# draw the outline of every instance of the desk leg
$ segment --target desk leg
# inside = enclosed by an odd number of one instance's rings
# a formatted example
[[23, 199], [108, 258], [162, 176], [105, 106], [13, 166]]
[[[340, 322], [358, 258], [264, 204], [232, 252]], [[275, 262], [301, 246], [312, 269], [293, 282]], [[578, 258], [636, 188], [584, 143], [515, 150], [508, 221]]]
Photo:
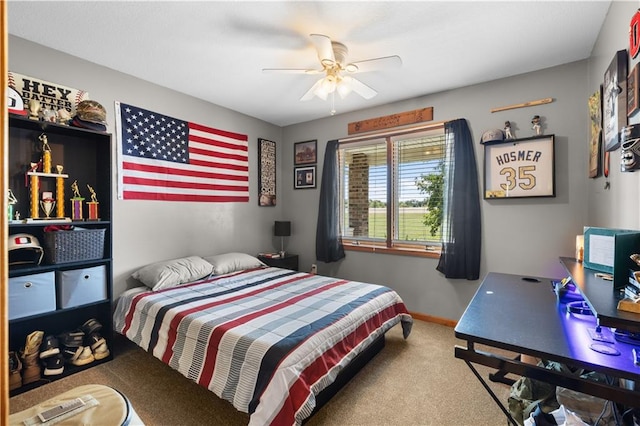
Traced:
[[498, 406], [503, 412], [507, 418], [510, 423], [515, 426], [520, 426], [517, 422], [499, 399], [472, 364], [469, 361], [465, 360], [464, 361], [474, 374]]
[[[505, 384], [510, 386], [514, 384], [515, 380], [507, 378], [506, 376], [508, 372], [504, 370], [499, 370], [495, 373], [489, 373], [489, 379], [493, 382], [497, 382]], [[514, 360], [519, 361], [521, 360], [521, 356], [517, 356]]]

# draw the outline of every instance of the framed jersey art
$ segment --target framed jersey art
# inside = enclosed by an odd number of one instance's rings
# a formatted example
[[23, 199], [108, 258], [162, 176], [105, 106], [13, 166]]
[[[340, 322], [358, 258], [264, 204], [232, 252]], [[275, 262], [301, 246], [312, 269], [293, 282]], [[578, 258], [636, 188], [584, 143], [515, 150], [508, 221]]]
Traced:
[[484, 195], [484, 199], [507, 198], [540, 197], [555, 197], [555, 168], [554, 135], [543, 135], [534, 137], [484, 144]]

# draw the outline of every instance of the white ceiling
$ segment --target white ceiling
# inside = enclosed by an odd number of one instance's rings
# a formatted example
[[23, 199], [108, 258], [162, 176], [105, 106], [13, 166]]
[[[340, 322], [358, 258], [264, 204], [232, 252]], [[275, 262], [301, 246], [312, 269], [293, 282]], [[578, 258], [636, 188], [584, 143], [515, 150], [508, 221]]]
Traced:
[[347, 112], [492, 80], [588, 58], [609, 7], [610, 1], [355, 1], [271, 1], [243, 2], [144, 1], [140, 2], [104, 1], [58, 2], [8, 1], [8, 33], [274, 124], [283, 126], [329, 116], [332, 104], [317, 98], [306, 102], [298, 101], [320, 76], [297, 74], [266, 74], [262, 68], [319, 68], [318, 57], [308, 34], [321, 33], [347, 45], [351, 62], [398, 54], [403, 62], [402, 68], [356, 74], [357, 78], [379, 92], [376, 97], [366, 100], [353, 93], [343, 100], [336, 96], [336, 113]]

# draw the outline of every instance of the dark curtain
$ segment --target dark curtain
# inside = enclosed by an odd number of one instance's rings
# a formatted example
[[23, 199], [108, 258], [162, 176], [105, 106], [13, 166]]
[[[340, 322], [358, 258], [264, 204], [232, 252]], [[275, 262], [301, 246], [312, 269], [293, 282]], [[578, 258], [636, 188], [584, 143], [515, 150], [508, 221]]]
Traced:
[[481, 222], [479, 189], [476, 163], [473, 143], [466, 119], [458, 119], [445, 123], [445, 133], [447, 158], [445, 169], [445, 185], [446, 189], [444, 207], [442, 252], [436, 269], [444, 274], [448, 278], [475, 280], [479, 279], [481, 240]]
[[323, 172], [320, 190], [320, 196], [316, 237], [316, 256], [317, 260], [325, 262], [334, 262], [346, 257], [339, 232], [339, 184], [338, 161], [337, 162], [339, 142], [335, 139], [327, 143], [324, 159]]

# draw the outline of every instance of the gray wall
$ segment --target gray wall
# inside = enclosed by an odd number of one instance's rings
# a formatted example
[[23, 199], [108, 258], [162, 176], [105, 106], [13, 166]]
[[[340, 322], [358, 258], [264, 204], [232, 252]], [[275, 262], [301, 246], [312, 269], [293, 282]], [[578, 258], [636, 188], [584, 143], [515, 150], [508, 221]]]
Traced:
[[[611, 153], [611, 172], [609, 177], [610, 189], [605, 190], [604, 186], [605, 178], [592, 179], [588, 181], [588, 200], [587, 209], [589, 225], [605, 227], [635, 229], [640, 229], [640, 190], [639, 179], [640, 171], [632, 172], [620, 172], [620, 149]], [[605, 72], [617, 50], [629, 49], [629, 24], [638, 7], [637, 2], [612, 2], [609, 12], [589, 61], [588, 74], [588, 94], [594, 93], [603, 82]], [[629, 124], [640, 124], [640, 113], [636, 113], [627, 120]], [[639, 57], [629, 62], [629, 71], [638, 61]]]
[[[203, 255], [232, 251], [241, 251], [249, 253], [274, 249], [280, 245], [271, 235], [272, 221], [281, 219], [282, 201], [275, 207], [258, 207], [257, 194], [257, 138], [281, 141], [282, 128], [167, 89], [16, 37], [9, 37], [9, 70], [74, 88], [88, 91], [90, 98], [99, 102], [108, 110], [108, 131], [113, 133], [113, 158], [116, 158], [116, 137], [114, 101], [120, 101], [181, 119], [248, 135], [250, 174], [250, 201], [246, 203], [188, 203], [128, 200], [117, 200], [113, 195], [114, 251], [114, 294], [118, 295], [129, 286], [136, 284], [127, 279], [136, 268], [152, 262], [195, 254]], [[282, 157], [282, 143], [277, 143], [278, 157]], [[282, 173], [277, 173], [278, 185], [282, 187]], [[116, 189], [115, 161], [113, 183]]]
[[[281, 128], [14, 37], [9, 37], [9, 70], [85, 90], [110, 111], [109, 130], [115, 132], [113, 102], [118, 100], [184, 119], [250, 135], [250, 203], [215, 204], [126, 201], [114, 200], [114, 270], [116, 295], [132, 284], [127, 278], [134, 269], [150, 262], [193, 254], [207, 254], [228, 251], [255, 252], [279, 248], [279, 241], [271, 236], [273, 220], [291, 220], [293, 234], [288, 240], [286, 250], [300, 254], [301, 268], [306, 271], [315, 260], [315, 235], [319, 189], [293, 190], [293, 142], [318, 139], [318, 183], [322, 172], [322, 162], [326, 141], [347, 136], [347, 126], [349, 122], [430, 106], [434, 106], [434, 121], [466, 118], [477, 142], [484, 130], [501, 127], [505, 120], [512, 121], [517, 137], [533, 136], [530, 121], [535, 113], [543, 117], [544, 133], [556, 136], [556, 198], [481, 201], [483, 234], [481, 276], [490, 271], [543, 276], [561, 277], [565, 274], [558, 260], [558, 256], [573, 256], [575, 236], [581, 233], [584, 225], [639, 228], [637, 173], [618, 173], [619, 151], [612, 156], [611, 190], [603, 191], [604, 178], [588, 180], [588, 97], [602, 81], [602, 76], [616, 50], [627, 48], [628, 24], [635, 10], [634, 3], [614, 2], [591, 59], [501, 80], [412, 99], [380, 107]], [[319, 264], [320, 273], [388, 285], [399, 291], [411, 311], [454, 320], [459, 319], [480, 281], [448, 280], [435, 270], [437, 260], [402, 256], [348, 252], [346, 259], [334, 264]], [[257, 141], [259, 137], [276, 140], [278, 152], [278, 206], [269, 208], [257, 206]], [[548, 97], [555, 99], [551, 104], [492, 113], [489, 109]], [[478, 143], [476, 149], [480, 182], [483, 175], [483, 147]]]
[[[544, 134], [555, 134], [556, 148], [556, 198], [520, 199], [481, 201], [483, 234], [481, 276], [490, 271], [543, 276], [562, 277], [564, 272], [558, 260], [558, 256], [573, 256], [575, 252], [575, 236], [581, 233], [585, 215], [588, 147], [587, 141], [588, 117], [584, 93], [587, 79], [586, 60], [529, 74], [417, 98], [378, 108], [342, 115], [284, 128], [285, 146], [307, 139], [319, 139], [319, 172], [320, 174], [326, 141], [347, 136], [347, 126], [349, 122], [432, 106], [435, 121], [464, 118], [468, 121], [474, 140], [479, 141], [485, 129], [502, 128], [505, 120], [511, 121], [516, 137], [534, 136], [530, 120], [537, 113], [543, 118]], [[319, 264], [319, 273], [389, 285], [400, 293], [411, 311], [452, 319], [459, 318], [480, 282], [446, 279], [436, 270], [437, 260], [413, 257], [347, 251], [346, 258], [335, 264]], [[307, 269], [314, 260], [315, 249], [314, 242], [319, 190], [286, 191], [284, 201], [295, 227], [291, 250], [301, 254], [301, 266]], [[492, 108], [520, 103], [548, 97], [555, 99], [550, 104], [495, 113], [489, 112]], [[482, 188], [484, 148], [478, 142], [475, 146]], [[292, 176], [292, 156], [285, 155], [283, 174]]]

